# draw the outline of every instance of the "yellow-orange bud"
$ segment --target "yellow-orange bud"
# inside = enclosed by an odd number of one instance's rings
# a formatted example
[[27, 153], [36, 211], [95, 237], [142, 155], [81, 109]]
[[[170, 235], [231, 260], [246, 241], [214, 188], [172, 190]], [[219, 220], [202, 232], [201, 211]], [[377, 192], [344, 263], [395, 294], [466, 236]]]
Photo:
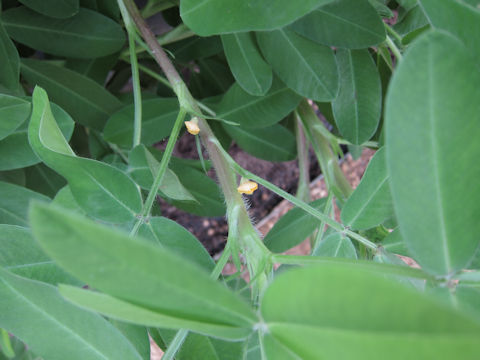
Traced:
[[197, 135], [200, 131], [200, 129], [198, 125], [198, 120], [194, 119], [187, 121], [184, 122], [188, 132], [193, 135]]
[[254, 182], [249, 180], [249, 181], [242, 182], [238, 187], [237, 190], [239, 193], [244, 194], [250, 195], [253, 194], [254, 191], [258, 189], [258, 184]]

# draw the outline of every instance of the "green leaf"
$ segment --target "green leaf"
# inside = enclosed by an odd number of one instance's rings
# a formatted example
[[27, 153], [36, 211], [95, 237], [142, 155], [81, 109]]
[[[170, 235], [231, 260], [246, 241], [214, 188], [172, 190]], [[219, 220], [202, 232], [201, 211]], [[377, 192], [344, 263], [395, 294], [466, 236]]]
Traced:
[[[164, 174], [162, 181], [159, 186], [160, 191], [164, 194], [169, 198], [176, 200], [187, 201], [195, 201], [195, 199], [184, 187], [179, 180], [177, 175], [171, 170], [167, 168]], [[153, 183], [153, 179], [157, 174], [160, 168], [160, 164], [152, 154], [145, 148], [145, 159], [149, 168], [151, 177], [151, 184], [149, 184], [149, 189]]]
[[292, 111], [296, 108], [302, 97], [297, 95], [278, 80], [274, 79], [272, 86], [268, 93], [262, 97], [253, 96], [244, 91], [236, 82], [223, 97], [218, 107], [217, 116], [219, 118], [234, 122], [246, 127], [257, 128], [269, 126], [279, 122]]
[[40, 248], [33, 238], [29, 229], [19, 226], [2, 224], [0, 227], [0, 266], [7, 270], [20, 276], [52, 284], [65, 283], [76, 285], [82, 285], [82, 283], [68, 275], [65, 271], [59, 268]]
[[[30, 217], [34, 236], [46, 252], [63, 268], [91, 286], [115, 297], [75, 289], [71, 290], [93, 301], [89, 304], [105, 308], [105, 310], [94, 309], [117, 319], [149, 326], [162, 326], [160, 322], [163, 317], [167, 322], [163, 327], [182, 328], [186, 323], [195, 325], [186, 327], [197, 331], [205, 325], [205, 332], [215, 331], [216, 335], [225, 330], [225, 337], [243, 337], [247, 335], [256, 318], [250, 307], [222, 284], [210, 279], [208, 272], [169, 251], [140, 238], [133, 238], [124, 233], [98, 224], [61, 208], [49, 207], [38, 203], [31, 207]], [[106, 302], [97, 302], [94, 298], [103, 298]], [[136, 318], [135, 312], [142, 317]], [[115, 315], [107, 311], [117, 312]]]
[[475, 58], [478, 66], [480, 54], [480, 38], [476, 36], [471, 35], [476, 34], [480, 31], [480, 11], [478, 6], [475, 8], [463, 1], [451, 0], [445, 0], [440, 2], [433, 0], [421, 0], [420, 2], [427, 17], [434, 28], [446, 30], [463, 42]]
[[222, 124], [226, 131], [237, 144], [248, 153], [258, 158], [270, 161], [289, 161], [295, 159], [297, 155], [295, 137], [292, 132], [288, 130], [280, 124], [275, 124], [271, 126], [260, 129], [252, 129], [239, 126], [234, 126]]
[[[169, 136], [179, 111], [178, 100], [175, 98], [155, 98], [157, 99], [146, 100], [142, 102], [142, 120], [141, 143], [148, 146], [160, 141]], [[134, 104], [131, 104], [114, 113], [108, 120], [103, 131], [104, 139], [129, 150], [132, 146], [133, 132]]]
[[[264, 243], [271, 251], [279, 253], [283, 252], [295, 246], [304, 240], [320, 225], [318, 219], [307, 213], [303, 210], [299, 208], [293, 208], [286, 213], [273, 227], [267, 234], [264, 239]], [[324, 210], [326, 198], [318, 199], [309, 204], [319, 210]]]
[[292, 24], [291, 29], [308, 38], [321, 44], [343, 48], [358, 49], [362, 49], [379, 44], [385, 40], [386, 35], [384, 25], [382, 20], [370, 3], [366, 0], [341, 0], [332, 2], [313, 11], [304, 17]]
[[118, 329], [137, 351], [139, 353], [143, 360], [151, 360], [150, 347], [150, 342], [148, 332], [146, 328], [147, 327], [139, 326], [111, 319], [110, 322]]
[[67, 18], [72, 16], [79, 12], [79, 0], [44, 0], [40, 1], [34, 0], [18, 0], [23, 4], [33, 10], [39, 13], [49, 17], [56, 18]]
[[57, 194], [60, 189], [66, 185], [65, 179], [54, 171], [42, 163], [29, 167], [25, 169], [26, 178], [26, 182], [25, 186], [30, 189], [37, 192], [45, 195], [52, 198]]
[[[398, 360], [413, 356], [419, 359], [475, 359], [480, 349], [478, 338], [480, 331], [480, 323], [469, 317], [437, 302], [433, 299], [393, 281], [378, 273], [331, 264], [321, 265], [291, 270], [277, 277], [264, 294], [261, 306], [261, 312], [265, 328], [271, 338], [292, 354], [291, 359], [318, 359], [320, 354], [322, 358], [333, 359], [384, 360], [387, 353], [389, 359]], [[266, 348], [268, 359], [277, 351], [276, 346]]]
[[199, 71], [198, 73], [194, 73], [191, 79], [192, 85], [196, 84], [195, 95], [202, 98], [220, 95], [225, 93], [235, 81], [234, 77], [233, 77], [227, 62], [213, 57], [214, 58], [209, 58], [197, 60]]
[[38, 85], [46, 89], [53, 101], [59, 105], [64, 109], [73, 117], [75, 121], [81, 124], [98, 130], [102, 130], [108, 117], [121, 107], [122, 103], [115, 97], [105, 89], [94, 81], [79, 74], [73, 71], [44, 61], [29, 59], [22, 59], [21, 68], [21, 72], [25, 79], [32, 85]]
[[[14, 132], [4, 139], [0, 141], [0, 164], [0, 170], [18, 169], [36, 164], [40, 162], [40, 160], [34, 152], [31, 147], [28, 140], [28, 121], [24, 121]], [[72, 135], [74, 127], [74, 122], [68, 113], [58, 106], [52, 103], [51, 108], [53, 114], [57, 120], [59, 128], [66, 139], [70, 139]], [[30, 110], [28, 114], [30, 116]]]
[[53, 203], [64, 208], [82, 215], [87, 215], [86, 213], [80, 206], [75, 199], [68, 185], [64, 186], [56, 195], [52, 203]]
[[33, 106], [32, 115], [28, 131], [29, 140], [34, 150], [44, 163], [66, 178], [68, 182], [73, 195], [78, 203], [89, 215], [106, 221], [119, 222], [126, 222], [134, 219], [135, 215], [141, 211], [142, 201], [140, 193], [134, 182], [121, 171], [109, 165], [94, 160], [77, 157], [62, 135], [52, 114], [46, 92], [42, 88], [36, 87], [33, 94]]
[[[261, 355], [262, 351], [260, 344], [259, 333], [257, 332], [258, 333], [253, 333], [247, 340], [245, 343], [243, 351], [243, 356], [242, 360], [256, 360], [261, 359], [262, 353]], [[276, 360], [279, 357], [275, 357]]]
[[292, 31], [284, 29], [268, 32], [261, 32], [257, 33], [257, 37], [260, 48], [267, 61], [272, 67], [274, 71], [285, 84], [299, 94], [317, 101], [329, 101], [334, 99], [338, 91], [338, 77], [337, 68], [333, 52], [329, 47], [318, 44], [297, 34]]
[[385, 238], [382, 242], [382, 247], [386, 250], [391, 253], [397, 254], [405, 256], [410, 256], [407, 249], [399, 228], [397, 228], [389, 234]]
[[386, 18], [390, 19], [394, 17], [395, 15], [389, 7], [385, 4], [383, 0], [368, 0], [370, 4], [374, 8], [380, 16], [382, 18]]
[[90, 78], [102, 86], [106, 81], [107, 77], [109, 73], [116, 64], [119, 59], [119, 53], [115, 53], [104, 57], [89, 59], [67, 59], [65, 66], [66, 67], [79, 73], [80, 74]]
[[30, 202], [33, 200], [39, 201], [50, 202], [49, 198], [41, 194], [34, 192], [23, 187], [1, 181], [0, 182], [0, 223], [24, 226], [28, 226], [27, 214]]
[[[480, 155], [480, 143], [476, 140], [480, 135], [479, 119], [480, 104], [477, 100], [480, 96], [480, 88], [475, 84], [480, 83], [480, 73], [468, 51], [458, 40], [443, 32], [433, 31], [412, 44], [392, 78], [386, 103], [386, 155], [394, 206], [401, 233], [410, 252], [422, 268], [436, 275], [446, 275], [461, 269], [469, 263], [478, 247], [480, 228], [480, 203], [475, 195], [476, 191], [472, 186], [471, 180], [480, 177], [480, 167], [474, 165]], [[453, 74], [451, 68], [457, 69]]]
[[[173, 157], [169, 163], [169, 167], [178, 178], [182, 186], [194, 197], [196, 201], [181, 201], [169, 200], [177, 207], [185, 211], [201, 216], [221, 216], [225, 215], [225, 206], [224, 201], [221, 195], [221, 191], [216, 183], [200, 170], [196, 163]], [[163, 153], [156, 149], [152, 148], [146, 149], [142, 144], [130, 152], [128, 173], [145, 189], [149, 189], [153, 181], [152, 175], [147, 158], [147, 153], [151, 154], [155, 157], [157, 161], [161, 161]], [[159, 195], [166, 195], [162, 193]]]
[[183, 0], [180, 5], [180, 13], [182, 18], [186, 25], [199, 35], [204, 36], [215, 34], [238, 32], [256, 30], [269, 30], [282, 27], [306, 14], [321, 5], [331, 2], [333, 0], [305, 0], [299, 3], [288, 0], [278, 0], [274, 1], [266, 0], [247, 1], [225, 0], [205, 0], [201, 1], [193, 0]]
[[120, 50], [125, 42], [125, 35], [120, 25], [109, 18], [91, 10], [81, 8], [76, 15], [67, 19], [56, 19], [39, 14], [25, 7], [18, 7], [2, 12], [1, 19], [9, 35], [16, 41], [37, 50], [53, 55], [76, 58], [96, 58], [112, 54]]
[[375, 64], [368, 51], [369, 50], [337, 50], [337, 60], [340, 77], [340, 86], [338, 95], [332, 103], [332, 106], [336, 124], [342, 136], [356, 145], [360, 145], [371, 138], [376, 132], [380, 119], [382, 103], [382, 97], [381, 82], [379, 74]]
[[165, 46], [166, 50], [172, 53], [174, 57], [177, 61], [186, 62], [207, 58], [222, 52], [222, 44], [219, 36], [203, 37], [194, 36], [189, 38], [181, 40]]
[[[224, 341], [222, 340], [193, 333], [189, 333], [187, 337], [176, 355], [175, 359], [180, 360], [241, 360], [243, 343], [239, 342]], [[167, 348], [175, 335], [176, 332], [169, 330], [159, 329], [158, 332]]]
[[17, 90], [19, 86], [19, 72], [20, 66], [19, 55], [17, 50], [15, 46], [9, 37], [2, 23], [0, 23], [0, 56], [3, 60], [3, 65], [0, 69], [0, 84], [13, 91]]
[[470, 312], [479, 318], [480, 318], [480, 284], [465, 284], [461, 282], [455, 287], [455, 295], [460, 304], [460, 308], [464, 309]]
[[342, 234], [337, 232], [329, 235], [319, 243], [319, 245], [315, 251], [312, 255], [317, 256], [333, 257], [348, 258], [357, 259], [357, 255], [356, 250], [352, 242], [349, 238]]
[[247, 92], [252, 95], [259, 96], [265, 95], [272, 83], [273, 77], [271, 68], [261, 56], [251, 33], [234, 33], [232, 34], [226, 34], [221, 37], [225, 53], [231, 70], [238, 84]]
[[2, 181], [17, 185], [24, 186], [25, 186], [26, 181], [25, 176], [25, 171], [22, 169], [14, 169], [16, 170], [2, 171], [0, 173], [0, 181]]
[[22, 278], [0, 269], [0, 292], [2, 296], [0, 303], [0, 326], [15, 335], [27, 344], [37, 354], [47, 359], [56, 360], [62, 360], [66, 359], [77, 360], [132, 359], [141, 360], [141, 357], [132, 346], [115, 327], [99, 315], [80, 309], [66, 301], [60, 296], [56, 288], [47, 284]]
[[138, 235], [161, 247], [173, 252], [182, 257], [187, 258], [190, 262], [195, 263], [210, 272], [214, 269], [215, 263], [209, 254], [197, 238], [186, 229], [174, 221], [164, 217], [153, 217], [146, 223], [142, 224], [138, 231]]
[[378, 150], [370, 161], [359, 185], [350, 196], [342, 209], [341, 216], [342, 222], [354, 230], [362, 230], [371, 228], [380, 224], [393, 215], [393, 206], [389, 184], [389, 176], [386, 163], [384, 147]]
[[220, 189], [216, 182], [209, 177], [204, 173], [192, 167], [182, 165], [178, 163], [171, 163], [169, 167], [173, 170], [180, 180], [182, 184], [196, 200], [195, 202], [189, 201], [190, 202], [172, 200], [171, 203], [176, 207], [180, 209], [199, 216], [224, 216], [226, 212], [224, 200]]
[[429, 22], [423, 11], [422, 7], [417, 4], [412, 8], [405, 13], [401, 19], [395, 24], [394, 29], [398, 33], [403, 36], [405, 36], [426, 26], [430, 23]]
[[163, 309], [161, 311], [147, 307], [142, 307], [134, 303], [125, 301], [109, 295], [65, 285], [59, 285], [60, 292], [66, 299], [80, 307], [97, 312], [110, 318], [134, 324], [140, 324], [146, 326], [159, 327], [163, 327], [171, 329], [186, 329], [196, 332], [209, 335], [228, 340], [240, 340], [249, 335], [250, 329], [240, 327], [236, 327], [226, 324], [211, 323], [203, 319], [192, 319], [192, 317], [185, 317], [184, 314], [170, 316], [167, 311]]
[[[0, 357], [1, 360], [30, 360], [37, 359], [36, 355], [35, 355], [27, 348], [25, 344], [17, 338], [13, 336], [9, 336], [8, 331], [7, 333], [3, 328], [0, 332], [2, 333], [2, 339], [0, 339], [1, 348]], [[13, 351], [13, 355], [9, 354], [9, 346]], [[5, 342], [7, 337], [9, 343], [8, 346]], [[6, 338], [3, 337], [6, 336]]]
[[29, 101], [20, 98], [2, 94], [0, 94], [0, 141], [12, 133], [23, 123], [29, 118], [31, 110], [31, 105]]
[[[142, 145], [138, 147], [139, 151], [131, 152], [129, 162], [129, 172], [136, 183], [146, 190], [150, 190], [153, 183], [154, 177], [157, 173], [160, 164], [147, 148]], [[192, 194], [183, 186], [178, 177], [172, 170], [167, 168], [162, 181], [159, 187], [159, 191], [162, 196], [177, 200], [188, 201], [196, 201]]]

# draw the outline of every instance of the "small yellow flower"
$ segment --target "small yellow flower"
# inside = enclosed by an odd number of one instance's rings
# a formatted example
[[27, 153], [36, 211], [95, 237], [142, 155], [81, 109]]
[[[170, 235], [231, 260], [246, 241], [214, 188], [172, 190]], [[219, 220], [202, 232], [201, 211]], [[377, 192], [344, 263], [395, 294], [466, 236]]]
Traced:
[[248, 180], [247, 181], [241, 182], [242, 183], [238, 186], [237, 191], [242, 194], [246, 194], [249, 195], [253, 194], [254, 191], [258, 189], [258, 184], [255, 182]]
[[195, 116], [192, 120], [184, 122], [188, 132], [193, 135], [197, 135], [200, 131], [200, 129], [198, 125], [198, 120]]

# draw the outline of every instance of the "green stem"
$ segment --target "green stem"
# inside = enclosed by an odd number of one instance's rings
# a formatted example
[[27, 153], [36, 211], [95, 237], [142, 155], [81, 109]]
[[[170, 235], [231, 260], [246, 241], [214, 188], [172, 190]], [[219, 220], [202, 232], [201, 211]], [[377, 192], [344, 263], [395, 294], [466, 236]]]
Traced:
[[177, 1], [168, 0], [164, 1], [155, 1], [149, 0], [151, 1], [148, 1], [146, 6], [142, 9], [142, 17], [147, 18], [159, 12], [170, 8], [178, 5]]
[[349, 183], [346, 179], [338, 164], [338, 158], [333, 152], [331, 147], [329, 138], [324, 135], [323, 126], [313, 109], [307, 101], [303, 100], [297, 108], [298, 114], [304, 125], [306, 135], [312, 146], [317, 157], [329, 191], [334, 191], [338, 198], [343, 204], [353, 191]]
[[386, 42], [390, 49], [397, 59], [399, 61], [400, 61], [404, 58], [403, 57], [400, 51], [396, 45], [391, 38], [387, 35], [386, 38]]
[[[171, 89], [173, 89], [172, 85], [168, 82], [168, 80], [142, 64], [139, 64], [138, 66], [140, 70], [165, 85]], [[203, 110], [211, 116], [216, 116], [216, 112], [215, 112], [210, 108], [201, 102], [197, 100], [195, 100], [195, 101], [199, 108]]]
[[209, 140], [217, 144], [217, 147], [223, 152], [225, 157], [227, 158], [230, 165], [239, 175], [252, 180], [264, 186], [273, 192], [320, 220], [322, 220], [328, 225], [334, 229], [358, 241], [371, 249], [377, 249], [378, 246], [374, 243], [345, 227], [341, 224], [332, 219], [327, 215], [319, 211], [308, 204], [298, 199], [275, 185], [252, 173], [238, 165], [222, 147], [216, 138]]
[[211, 116], [216, 116], [216, 112], [214, 111], [210, 108], [201, 102], [197, 100], [196, 102], [199, 107]]
[[[326, 224], [325, 221], [321, 220], [318, 230], [312, 245], [311, 254], [315, 253], [319, 245], [324, 233], [324, 229]], [[326, 202], [324, 210], [324, 214], [329, 215], [333, 207], [332, 200], [333, 202], [333, 193], [329, 192]]]
[[117, 0], [122, 16], [127, 31], [128, 39], [130, 60], [131, 66], [134, 101], [134, 122], [133, 143], [133, 147], [135, 147], [141, 143], [142, 115], [141, 88], [140, 84], [138, 62], [135, 50], [135, 26], [131, 19], [127, 10], [122, 0]]
[[[168, 32], [163, 35], [156, 37], [156, 41], [162, 46], [186, 39], [195, 35], [196, 34], [189, 29], [182, 23], [180, 25]], [[135, 54], [140, 54], [146, 51], [148, 51], [148, 47], [144, 46], [141, 42], [134, 49]], [[128, 55], [126, 50], [121, 53], [120, 57], [124, 57]]]
[[7, 358], [11, 358], [15, 357], [15, 353], [12, 346], [10, 339], [9, 333], [5, 330], [4, 329], [0, 329], [1, 335], [1, 341], [2, 347], [0, 347], [0, 350], [2, 350], [4, 354]]
[[[168, 346], [163, 356], [162, 355], [162, 360], [172, 360], [175, 356], [178, 351], [188, 335], [189, 331], [185, 329], [182, 329], [177, 332], [175, 336]], [[219, 277], [229, 258], [231, 253], [229, 244], [228, 243], [224, 250], [222, 254], [211, 273], [210, 278], [215, 280]]]
[[160, 82], [164, 85], [172, 89], [174, 88], [172, 86], [167, 79], [160, 75], [155, 72], [147, 67], [141, 64], [138, 65], [138, 66], [140, 70], [147, 74], [156, 80]]
[[162, 46], [178, 41], [183, 40], [196, 35], [193, 31], [188, 28], [185, 24], [182, 23], [176, 27], [168, 32], [158, 37], [157, 38], [158, 43]]
[[384, 24], [387, 31], [388, 32], [400, 43], [398, 44], [402, 44], [402, 40], [403, 40], [400, 34], [399, 34], [391, 27], [387, 24]]
[[190, 330], [184, 329], [180, 329], [176, 334], [168, 346], [163, 356], [162, 355], [162, 360], [173, 360], [175, 356], [185, 340], [188, 335], [189, 331]]
[[210, 276], [213, 279], [217, 279], [220, 275], [228, 260], [231, 254], [230, 245], [227, 243], [223, 252], [216, 264]]
[[[379, 143], [376, 141], [368, 141], [364, 143], [360, 145], [360, 146], [372, 148], [379, 148]], [[335, 138], [338, 143], [338, 144], [345, 145], [349, 145], [354, 146], [356, 145], [352, 143], [345, 139], [337, 137], [336, 136], [332, 134]]]
[[[199, 116], [198, 121], [201, 136], [216, 171], [216, 174], [227, 204], [227, 216], [230, 222], [232, 214], [236, 214], [237, 229], [228, 231], [234, 231], [236, 235], [228, 238], [239, 240], [250, 272], [250, 277], [258, 279], [252, 285], [252, 293], [257, 297], [268, 283], [268, 278], [271, 268], [264, 259], [269, 258], [270, 252], [265, 246], [257, 233], [250, 220], [241, 195], [237, 192], [237, 181], [235, 173], [231, 169], [227, 159], [214, 142], [219, 143], [205, 119]], [[140, 14], [133, 0], [123, 0], [134, 22], [151, 51], [152, 55], [166, 76], [179, 100], [180, 107], [194, 114], [201, 114], [201, 111], [182, 79], [150, 29]], [[259, 277], [257, 271], [263, 272]]]
[[169, 161], [170, 161], [174, 146], [177, 140], [178, 136], [183, 124], [184, 119], [186, 115], [186, 111], [181, 107], [180, 110], [171, 133], [165, 150], [162, 157], [159, 167], [158, 172], [155, 177], [152, 185], [149, 192], [141, 213], [139, 218], [135, 224], [130, 234], [132, 236], [136, 235], [140, 226], [148, 217], [150, 213], [156, 197], [158, 190], [168, 166]]
[[309, 187], [310, 179], [309, 165], [308, 148], [308, 144], [305, 137], [302, 124], [300, 119], [296, 118], [296, 125], [295, 127], [298, 159], [299, 174], [298, 185], [296, 196], [303, 201], [310, 202], [310, 191]]
[[115, 144], [108, 142], [108, 146], [118, 155], [121, 157], [124, 162], [128, 164], [128, 158], [119, 147]]

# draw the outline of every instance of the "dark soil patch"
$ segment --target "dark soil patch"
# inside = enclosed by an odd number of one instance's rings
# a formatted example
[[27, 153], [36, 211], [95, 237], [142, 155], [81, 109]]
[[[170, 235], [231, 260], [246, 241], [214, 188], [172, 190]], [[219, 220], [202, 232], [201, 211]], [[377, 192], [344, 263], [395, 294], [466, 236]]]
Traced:
[[[202, 242], [211, 255], [215, 254], [223, 250], [228, 233], [228, 227], [224, 217], [213, 218], [196, 216], [185, 212], [174, 207], [160, 198], [159, 202], [162, 215], [174, 220], [189, 230]], [[246, 153], [235, 144], [230, 147], [229, 152], [234, 159], [243, 167], [269, 181], [290, 193], [295, 193], [297, 186], [299, 172], [296, 160], [287, 162], [274, 163], [256, 158]], [[261, 186], [252, 196], [248, 196], [249, 212], [253, 220], [257, 222], [264, 218], [283, 199]], [[177, 142], [173, 155], [183, 158], [198, 159], [195, 143], [190, 134], [184, 134]], [[312, 153], [310, 155], [310, 175], [312, 179], [320, 174], [320, 169]], [[215, 179], [214, 171], [210, 171], [209, 175]]]

